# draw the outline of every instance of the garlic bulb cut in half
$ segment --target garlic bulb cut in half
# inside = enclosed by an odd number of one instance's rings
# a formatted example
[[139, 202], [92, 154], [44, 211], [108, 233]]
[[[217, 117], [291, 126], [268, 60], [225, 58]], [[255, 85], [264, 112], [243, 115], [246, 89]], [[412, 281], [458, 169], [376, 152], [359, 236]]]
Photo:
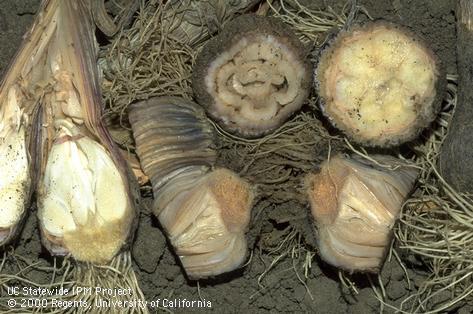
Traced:
[[10, 88], [6, 98], [0, 105], [0, 210], [0, 246], [9, 242], [15, 235], [26, 212], [26, 209], [29, 204], [32, 184], [31, 167], [30, 157], [28, 151], [26, 128], [27, 124], [26, 122], [27, 118], [23, 113], [18, 103], [17, 93], [15, 88]]
[[280, 21], [274, 18], [251, 15], [242, 15], [228, 23], [222, 31], [205, 45], [197, 57], [192, 78], [193, 89], [197, 100], [207, 111], [209, 115], [228, 131], [244, 137], [257, 137], [269, 133], [284, 123], [295, 111], [299, 110], [309, 94], [312, 81], [312, 66], [308, 59], [308, 52], [292, 31]]
[[374, 146], [388, 146], [397, 145], [413, 139], [434, 120], [440, 108], [445, 81], [438, 60], [432, 51], [416, 36], [396, 25], [382, 22], [374, 22], [342, 32], [322, 51], [316, 71], [316, 81], [319, 94], [322, 100], [321, 104], [324, 113], [335, 126], [340, 129], [348, 136], [359, 143]]
[[107, 261], [117, 253], [129, 231], [128, 225], [131, 218], [126, 188], [121, 176], [109, 154], [103, 146], [80, 132], [70, 120], [56, 120], [55, 125], [57, 132], [48, 159], [44, 175], [39, 187], [38, 209], [41, 220], [41, 231], [47, 247], [55, 254], [64, 254], [69, 252], [78, 260], [98, 262]]
[[307, 189], [312, 212], [318, 231], [318, 242], [319, 254], [323, 260], [332, 265], [351, 272], [359, 271], [366, 272], [379, 272], [392, 238], [392, 228], [400, 213], [401, 207], [412, 189], [417, 176], [418, 171], [394, 157], [377, 155], [371, 157], [379, 163], [390, 167], [382, 167], [375, 163], [356, 157], [350, 158], [338, 155], [322, 163], [320, 172], [315, 174], [309, 174], [306, 179]]
[[189, 278], [195, 279], [218, 275], [235, 269], [243, 263], [247, 253], [245, 233], [249, 223], [254, 191], [251, 186], [228, 169], [214, 169], [216, 154], [214, 148], [212, 128], [201, 107], [191, 101], [175, 97], [159, 97], [133, 104], [129, 116], [137, 148], [137, 153], [146, 175], [150, 178], [155, 199], [153, 209], [154, 213], [164, 228]]

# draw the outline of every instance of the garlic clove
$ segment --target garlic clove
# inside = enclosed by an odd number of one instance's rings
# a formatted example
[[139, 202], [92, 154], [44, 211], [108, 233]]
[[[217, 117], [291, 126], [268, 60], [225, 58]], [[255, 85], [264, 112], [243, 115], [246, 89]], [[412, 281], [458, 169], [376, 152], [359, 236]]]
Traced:
[[403, 203], [412, 189], [417, 176], [418, 170], [390, 156], [371, 156], [379, 164], [356, 157], [349, 158], [338, 155], [322, 163], [320, 172], [316, 174], [309, 174], [306, 180], [311, 209], [317, 227], [319, 252], [323, 260], [335, 266], [352, 272], [358, 271], [378, 272], [381, 267], [392, 238], [392, 229], [398, 217]]
[[75, 259], [83, 261], [102, 262], [110, 260], [120, 249], [128, 236], [130, 222], [133, 215], [127, 196], [126, 186], [113, 160], [103, 146], [80, 132], [79, 128], [74, 125], [71, 120], [56, 120], [56, 127], [58, 131], [48, 158], [43, 178], [40, 183], [38, 197], [38, 211], [42, 232], [45, 236], [43, 240], [47, 247], [55, 248], [54, 252], [60, 254], [66, 252], [70, 253]]

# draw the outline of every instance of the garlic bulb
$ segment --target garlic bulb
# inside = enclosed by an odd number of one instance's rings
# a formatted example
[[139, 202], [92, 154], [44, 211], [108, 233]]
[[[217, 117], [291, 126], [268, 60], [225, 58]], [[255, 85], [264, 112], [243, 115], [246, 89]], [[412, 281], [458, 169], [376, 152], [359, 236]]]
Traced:
[[199, 103], [206, 108], [209, 115], [217, 121], [226, 130], [245, 137], [256, 137], [269, 133], [281, 125], [296, 111], [300, 108], [310, 93], [312, 67], [308, 59], [308, 52], [290, 29], [277, 19], [252, 15], [243, 15], [228, 23], [220, 34], [209, 41], [197, 57], [192, 80], [194, 92]]
[[0, 171], [1, 175], [0, 180], [0, 246], [4, 245], [13, 240], [20, 230], [28, 210], [38, 174], [36, 169], [39, 159], [35, 152], [38, 140], [34, 118], [38, 115], [39, 99], [41, 97], [48, 72], [44, 67], [45, 59], [45, 47], [51, 38], [54, 26], [50, 21], [54, 19], [57, 2], [51, 1], [42, 3], [39, 10], [43, 13], [37, 16], [30, 31], [26, 34], [22, 44], [14, 59], [0, 83]]
[[233, 270], [242, 264], [247, 254], [247, 246], [244, 234], [249, 223], [251, 206], [253, 198], [253, 191], [249, 184], [227, 169], [213, 169], [217, 153], [213, 148], [213, 133], [203, 111], [197, 104], [184, 99], [173, 97], [162, 97], [147, 100], [133, 105], [129, 115], [137, 148], [137, 152], [144, 171], [151, 181], [155, 198], [154, 205], [154, 213], [164, 228], [189, 278], [203, 278], [216, 275]]
[[400, 144], [413, 139], [433, 121], [440, 108], [445, 80], [441, 73], [440, 65], [432, 51], [412, 34], [396, 25], [382, 22], [370, 23], [342, 32], [322, 52], [316, 71], [316, 80], [318, 84], [318, 92], [322, 99], [322, 110], [334, 125], [356, 141], [365, 144], [376, 146], [388, 146]]
[[308, 196], [310, 201], [311, 209], [318, 231], [318, 243], [319, 253], [323, 260], [332, 265], [352, 272], [357, 271], [377, 272], [381, 267], [392, 238], [392, 229], [396, 220], [399, 216], [402, 204], [412, 189], [418, 173], [417, 170], [390, 156], [372, 156], [376, 161], [391, 168], [381, 167], [376, 164], [357, 157], [349, 158], [338, 155], [326, 161], [322, 164], [320, 172], [316, 174], [309, 174], [306, 179]]
[[53, 255], [71, 254], [76, 260], [99, 263], [107, 263], [131, 240], [136, 214], [135, 205], [137, 194], [131, 172], [103, 124], [100, 89], [96, 61], [95, 26], [85, 2], [73, 0], [49, 0], [43, 2], [32, 28], [25, 39], [0, 88], [0, 170], [3, 176], [0, 180], [0, 241], [6, 241], [23, 215], [33, 190], [37, 188], [38, 215], [43, 242]]

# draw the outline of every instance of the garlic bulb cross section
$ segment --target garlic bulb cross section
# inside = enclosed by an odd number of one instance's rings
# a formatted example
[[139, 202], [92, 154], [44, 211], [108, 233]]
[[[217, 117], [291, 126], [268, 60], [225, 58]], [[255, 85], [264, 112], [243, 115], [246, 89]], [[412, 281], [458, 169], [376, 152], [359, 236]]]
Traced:
[[291, 31], [282, 23], [276, 19], [251, 15], [243, 15], [228, 23], [222, 32], [205, 46], [197, 57], [193, 75], [193, 88], [199, 103], [206, 108], [210, 116], [215, 119], [227, 130], [245, 137], [256, 137], [266, 134], [278, 127], [292, 114], [300, 108], [310, 92], [312, 66], [307, 59], [307, 53], [303, 45]]
[[209, 74], [216, 70], [216, 80], [210, 74], [206, 79], [206, 84], [219, 105], [214, 108], [218, 115], [235, 115], [234, 122], [242, 127], [249, 127], [260, 122], [267, 123], [276, 116], [281, 108], [295, 100], [298, 95], [298, 88], [304, 78], [304, 67], [290, 53], [287, 48], [278, 43], [273, 36], [261, 36], [254, 39], [254, 42], [250, 42], [245, 38], [235, 45], [228, 53], [216, 59], [209, 68]]
[[348, 136], [361, 143], [374, 146], [387, 146], [396, 145], [413, 139], [434, 119], [440, 107], [442, 87], [444, 81], [436, 58], [433, 52], [417, 38], [401, 28], [392, 24], [378, 22], [367, 24], [339, 34], [321, 54], [316, 73], [319, 94], [322, 99], [322, 108], [325, 114], [335, 126], [345, 132]]

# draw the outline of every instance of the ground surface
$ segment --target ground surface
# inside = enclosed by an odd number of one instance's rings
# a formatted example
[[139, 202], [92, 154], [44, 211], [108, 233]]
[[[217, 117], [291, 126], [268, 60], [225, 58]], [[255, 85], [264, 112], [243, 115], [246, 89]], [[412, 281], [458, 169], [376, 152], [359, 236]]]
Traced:
[[[198, 300], [201, 298], [212, 302], [212, 309], [219, 313], [244, 312], [304, 312], [327, 313], [365, 313], [378, 312], [379, 304], [365, 277], [354, 278], [359, 293], [354, 296], [340, 281], [336, 271], [325, 265], [314, 257], [306, 279], [301, 265], [306, 256], [302, 255], [297, 259], [284, 258], [262, 278], [259, 286], [258, 279], [268, 267], [275, 257], [260, 249], [261, 239], [255, 236], [253, 256], [251, 262], [246, 268], [217, 280], [200, 282], [199, 289], [197, 283], [186, 279], [170, 247], [158, 226], [158, 222], [147, 213], [143, 213], [141, 219], [135, 244], [132, 250], [136, 269], [143, 291], [148, 300], [159, 298]], [[456, 73], [455, 40], [454, 0], [398, 0], [388, 1], [364, 0], [360, 2], [374, 18], [384, 18], [407, 26], [424, 37], [438, 54], [448, 73]], [[39, 0], [0, 0], [0, 74], [3, 75], [37, 9]], [[409, 294], [402, 269], [394, 260], [385, 265], [382, 276], [388, 298], [394, 305]], [[48, 254], [41, 249], [34, 213], [30, 217], [17, 247], [17, 253], [49, 260]], [[262, 228], [277, 239], [285, 232], [286, 225], [277, 224], [267, 227], [263, 224]], [[307, 1], [313, 4], [341, 7], [346, 1]], [[422, 279], [422, 272], [408, 269], [409, 274], [414, 284]], [[186, 309], [173, 309], [177, 312], [186, 312]], [[289, 208], [292, 204], [281, 204]], [[306, 281], [305, 287], [300, 281]], [[301, 279], [296, 275], [296, 270]]]

